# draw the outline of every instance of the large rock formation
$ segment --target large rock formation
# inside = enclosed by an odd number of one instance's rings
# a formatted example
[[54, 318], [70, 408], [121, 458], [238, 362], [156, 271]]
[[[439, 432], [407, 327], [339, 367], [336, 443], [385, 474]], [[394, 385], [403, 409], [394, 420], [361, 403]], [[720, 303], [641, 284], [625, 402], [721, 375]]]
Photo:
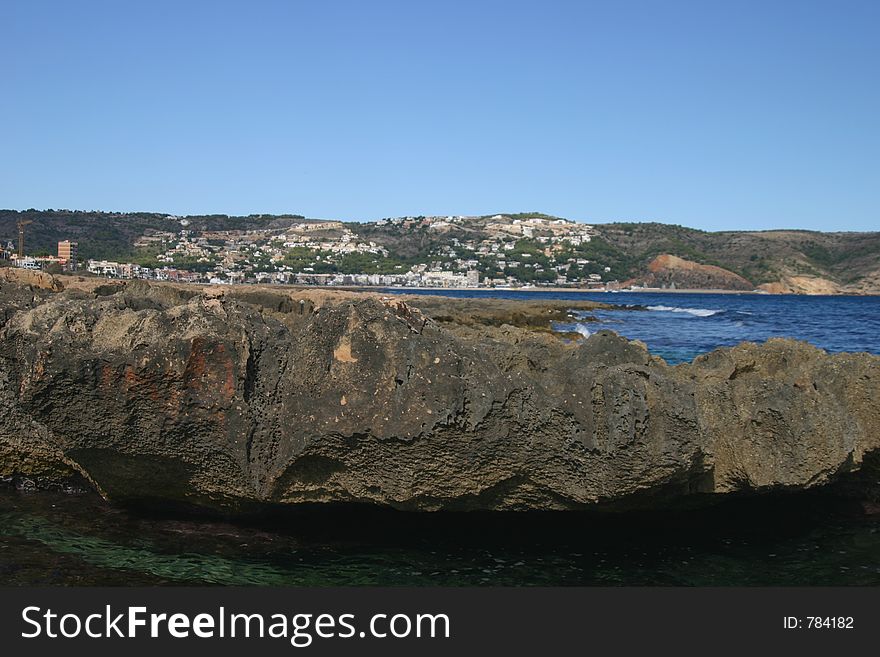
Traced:
[[830, 295], [845, 294], [848, 290], [843, 286], [824, 278], [812, 276], [785, 276], [780, 281], [762, 284], [758, 288], [770, 294], [794, 294], [817, 295]]
[[701, 264], [669, 254], [661, 254], [653, 259], [647, 266], [647, 273], [643, 276], [626, 282], [625, 284], [636, 284], [651, 287], [669, 287], [673, 286], [682, 289], [716, 289], [750, 291], [756, 288], [753, 284], [738, 274], [717, 266]]
[[0, 269], [0, 286], [9, 285], [17, 285], [23, 288], [28, 288], [32, 290], [46, 290], [56, 292], [63, 290], [62, 282], [56, 277], [48, 273], [15, 267], [4, 267]]
[[880, 452], [880, 358], [863, 354], [828, 355], [805, 344], [784, 340], [717, 351], [673, 368], [638, 344], [603, 331], [575, 343], [529, 328], [437, 322], [399, 300], [366, 295], [341, 296], [252, 289], [221, 292], [135, 283], [90, 293], [73, 289], [20, 309], [0, 328], [0, 476], [26, 476], [47, 484], [81, 476], [109, 499], [153, 498], [232, 508], [249, 503], [310, 503], [359, 502], [405, 509], [619, 509], [667, 505], [678, 499], [750, 491], [810, 489], [862, 470]]

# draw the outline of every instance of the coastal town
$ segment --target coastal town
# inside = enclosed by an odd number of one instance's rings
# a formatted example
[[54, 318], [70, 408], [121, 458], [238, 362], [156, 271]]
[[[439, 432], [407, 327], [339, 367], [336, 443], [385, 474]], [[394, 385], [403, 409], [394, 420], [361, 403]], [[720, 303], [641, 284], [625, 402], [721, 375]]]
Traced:
[[[112, 259], [80, 258], [83, 244], [71, 239], [59, 240], [56, 253], [29, 253], [24, 249], [26, 225], [19, 225], [18, 249], [10, 239], [0, 254], [11, 266], [57, 272], [72, 272], [118, 279], [139, 279], [218, 284], [242, 283], [435, 288], [575, 287], [601, 290], [614, 288], [618, 283], [611, 279], [611, 268], [588, 257], [587, 248], [597, 232], [594, 226], [553, 217], [496, 215], [484, 217], [444, 216], [389, 218], [361, 224], [301, 218], [281, 227], [274, 225], [253, 229], [197, 230], [186, 217], [167, 215], [167, 230], [148, 229], [134, 240], [129, 256]], [[394, 248], [394, 241], [414, 238], [429, 247], [405, 257]]]

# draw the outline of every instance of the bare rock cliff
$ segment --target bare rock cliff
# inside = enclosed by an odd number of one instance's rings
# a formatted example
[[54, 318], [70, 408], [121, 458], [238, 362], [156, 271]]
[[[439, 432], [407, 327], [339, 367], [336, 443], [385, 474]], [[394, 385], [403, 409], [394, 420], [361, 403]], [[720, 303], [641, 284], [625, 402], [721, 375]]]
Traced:
[[634, 283], [650, 287], [669, 287], [673, 286], [682, 289], [718, 289], [748, 291], [753, 290], [755, 286], [749, 281], [735, 273], [718, 266], [701, 264], [669, 254], [661, 254], [652, 260], [647, 267], [647, 273], [641, 277], [625, 283], [630, 284]]

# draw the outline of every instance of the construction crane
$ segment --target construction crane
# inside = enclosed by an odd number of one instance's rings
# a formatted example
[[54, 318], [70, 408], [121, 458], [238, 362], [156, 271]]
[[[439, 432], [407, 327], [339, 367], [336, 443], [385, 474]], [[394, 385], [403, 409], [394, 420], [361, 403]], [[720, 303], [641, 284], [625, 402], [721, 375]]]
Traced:
[[26, 226], [32, 223], [32, 220], [21, 220], [17, 222], [18, 232], [18, 257], [23, 259], [24, 255], [24, 246], [25, 226]]

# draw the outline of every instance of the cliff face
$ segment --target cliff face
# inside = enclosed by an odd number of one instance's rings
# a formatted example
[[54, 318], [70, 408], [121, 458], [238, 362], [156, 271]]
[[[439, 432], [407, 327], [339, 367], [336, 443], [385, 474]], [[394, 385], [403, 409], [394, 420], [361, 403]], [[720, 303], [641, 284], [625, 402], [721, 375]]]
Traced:
[[403, 509], [548, 509], [653, 507], [690, 495], [815, 487], [861, 469], [880, 448], [880, 358], [862, 354], [830, 355], [801, 343], [782, 340], [715, 351], [688, 365], [670, 367], [639, 345], [605, 331], [573, 344], [549, 334], [506, 325], [479, 327], [437, 322], [401, 302], [368, 295], [328, 298], [303, 293], [190, 291], [137, 283], [98, 292], [67, 291], [16, 311], [0, 330], [0, 476], [27, 476], [48, 484], [80, 475], [110, 499], [155, 498], [222, 507], [248, 503], [361, 502]]
[[[637, 282], [643, 277], [654, 275], [648, 265], [658, 254], [667, 254], [691, 261], [714, 263], [725, 271], [748, 281], [751, 289], [761, 287], [779, 293], [808, 294], [824, 293], [839, 294], [880, 294], [880, 232], [843, 232], [829, 233], [799, 230], [741, 231], [706, 232], [678, 226], [654, 223], [624, 223], [598, 225], [599, 239], [608, 247], [601, 250], [606, 264], [613, 264], [614, 253], [624, 257], [630, 262], [630, 275], [620, 275], [621, 280], [631, 278]], [[713, 287], [723, 287], [728, 279], [724, 277], [714, 283]], [[735, 284], [731, 289], [745, 289]]]
[[670, 254], [663, 254], [653, 259], [647, 266], [647, 273], [643, 276], [628, 282], [633, 282], [650, 287], [668, 287], [673, 285], [681, 289], [719, 289], [749, 291], [754, 289], [754, 284], [735, 273], [714, 265], [705, 265], [694, 262]]
[[817, 295], [831, 295], [853, 293], [857, 290], [848, 289], [824, 278], [809, 276], [787, 276], [779, 281], [760, 285], [759, 288], [771, 294], [794, 294]]

